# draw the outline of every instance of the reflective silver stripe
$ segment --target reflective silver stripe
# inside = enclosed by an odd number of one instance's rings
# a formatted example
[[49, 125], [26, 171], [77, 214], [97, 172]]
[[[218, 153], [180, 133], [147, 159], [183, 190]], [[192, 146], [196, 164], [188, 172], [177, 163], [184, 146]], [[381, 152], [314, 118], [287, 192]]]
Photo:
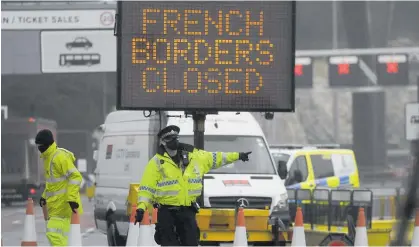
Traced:
[[138, 202], [138, 203], [142, 202], [143, 203], [151, 203], [151, 199], [146, 197], [139, 197]]
[[57, 233], [62, 235], [66, 236], [69, 234], [65, 232], [61, 229], [51, 228], [47, 228], [46, 231], [49, 232]]
[[226, 153], [222, 153], [222, 165], [226, 165], [227, 163], [227, 154]]
[[65, 176], [68, 177], [73, 173], [78, 171], [77, 170], [76, 168], [71, 168], [73, 169], [68, 170]]
[[217, 154], [218, 153], [214, 152], [212, 154], [213, 161], [212, 164], [212, 168], [210, 169], [216, 169], [217, 167]]
[[201, 194], [201, 190], [189, 190], [188, 194], [191, 195], [197, 195]]
[[156, 194], [157, 196], [161, 196], [174, 195], [178, 195], [179, 193], [179, 191], [157, 191]]
[[162, 177], [162, 178], [166, 178], [166, 177], [162, 169], [161, 165], [160, 160], [156, 154], [154, 157], [154, 158], [156, 165]]
[[[49, 174], [50, 178], [48, 179], [52, 180], [54, 180], [57, 178], [54, 178], [53, 173], [53, 161], [56, 156], [59, 152], [58, 149], [54, 154], [51, 160], [49, 166], [50, 164], [50, 176]], [[56, 179], [60, 179], [62, 178], [58, 178]]]
[[50, 197], [63, 194], [67, 193], [67, 190], [65, 189], [61, 189], [61, 190], [53, 192], [45, 192], [46, 196], [49, 197]]
[[80, 185], [81, 183], [81, 181], [75, 180], [69, 180], [69, 184]]
[[52, 183], [57, 182], [61, 182], [66, 180], [68, 178], [64, 176], [63, 177], [55, 178], [56, 177], [51, 177], [45, 180], [48, 182]]

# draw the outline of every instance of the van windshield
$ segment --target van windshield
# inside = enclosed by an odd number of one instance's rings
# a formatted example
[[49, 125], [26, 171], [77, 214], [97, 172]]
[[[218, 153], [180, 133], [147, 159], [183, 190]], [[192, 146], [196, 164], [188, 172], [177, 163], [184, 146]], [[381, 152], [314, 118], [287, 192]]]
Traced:
[[[211, 136], [205, 136], [204, 149], [211, 152], [219, 151], [226, 152], [241, 152], [252, 151], [247, 162], [237, 161], [233, 163], [211, 171], [210, 174], [276, 174], [268, 149], [263, 139], [259, 137], [249, 136], [217, 136], [213, 135]], [[178, 141], [193, 145], [193, 136], [180, 136]]]

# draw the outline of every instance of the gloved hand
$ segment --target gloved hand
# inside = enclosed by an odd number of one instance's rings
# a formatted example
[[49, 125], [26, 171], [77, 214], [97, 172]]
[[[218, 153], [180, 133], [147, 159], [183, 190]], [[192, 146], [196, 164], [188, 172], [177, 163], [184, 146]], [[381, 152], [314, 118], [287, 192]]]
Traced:
[[69, 202], [68, 202], [74, 214], [75, 213], [77, 212], [75, 210], [79, 208], [79, 204], [77, 202], [73, 202], [71, 201]]
[[39, 204], [42, 208], [45, 204], [46, 206], [46, 199], [42, 197], [41, 196], [39, 203]]
[[249, 161], [249, 157], [247, 156], [253, 152], [249, 151], [251, 152], [240, 152], [239, 155], [239, 160], [244, 161]]
[[138, 221], [140, 225], [140, 222], [141, 224], [144, 214], [144, 210], [142, 209], [137, 209], [136, 212], [136, 216], [134, 224], [135, 226]]

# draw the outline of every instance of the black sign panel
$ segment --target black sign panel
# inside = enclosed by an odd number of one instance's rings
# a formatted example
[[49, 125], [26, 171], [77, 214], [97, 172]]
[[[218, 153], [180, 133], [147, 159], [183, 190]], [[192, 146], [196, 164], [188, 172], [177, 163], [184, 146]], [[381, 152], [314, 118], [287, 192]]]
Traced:
[[118, 49], [118, 109], [159, 110], [184, 110], [233, 111], [237, 110], [254, 111], [294, 111], [294, 63], [295, 3], [288, 1], [219, 1], [215, 2], [173, 1], [119, 1], [117, 23]]
[[295, 60], [294, 74], [295, 78], [295, 84], [296, 88], [312, 88], [313, 86], [313, 68], [312, 59], [309, 57], [296, 57]]
[[377, 81], [379, 85], [405, 85], [409, 84], [408, 67], [409, 69], [408, 57], [406, 54], [388, 55], [383, 54], [377, 56]]
[[359, 58], [356, 56], [333, 56], [329, 58], [329, 85], [332, 87], [357, 87], [363, 85], [362, 76], [362, 71], [359, 66]]

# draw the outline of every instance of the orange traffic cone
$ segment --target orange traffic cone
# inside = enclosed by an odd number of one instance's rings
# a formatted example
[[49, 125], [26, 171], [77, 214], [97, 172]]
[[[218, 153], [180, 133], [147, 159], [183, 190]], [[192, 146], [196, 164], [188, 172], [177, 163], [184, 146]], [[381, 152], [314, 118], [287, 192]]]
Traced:
[[78, 213], [77, 214], [77, 210], [76, 213], [73, 213], [71, 218], [71, 222], [70, 229], [68, 237], [68, 246], [82, 246], [81, 236], [80, 221]]
[[32, 198], [28, 198], [26, 211], [26, 215], [24, 223], [24, 231], [23, 238], [21, 244], [21, 246], [37, 246], [37, 240], [35, 226], [34, 205]]
[[412, 241], [411, 242], [411, 246], [419, 246], [419, 208], [416, 209], [415, 225], [413, 233]]
[[148, 211], [145, 211], [144, 216], [143, 218], [139, 229], [138, 244], [137, 246], [152, 246], [153, 244], [152, 238], [153, 240], [150, 222], [150, 219]]
[[306, 246], [306, 240], [304, 228], [303, 219], [303, 215], [301, 207], [297, 207], [296, 215], [295, 217], [293, 231], [292, 242], [291, 246]]
[[133, 205], [132, 208], [130, 218], [130, 220], [128, 234], [126, 245], [127, 246], [137, 246], [137, 243], [139, 235], [139, 227], [138, 225], [134, 225], [135, 221], [136, 213], [136, 205]]
[[160, 246], [155, 242], [154, 238], [155, 232], [156, 231], [155, 228], [156, 227], [157, 219], [158, 209], [156, 208], [154, 208], [152, 214], [151, 229], [153, 242], [153, 246]]
[[368, 246], [368, 239], [366, 226], [366, 222], [364, 208], [359, 208], [358, 216], [357, 221], [356, 232], [355, 237], [355, 241], [354, 246]]
[[237, 222], [235, 232], [234, 241], [233, 246], [248, 246], [247, 237], [247, 233], [245, 223], [244, 209], [241, 206], [238, 211], [237, 218]]

